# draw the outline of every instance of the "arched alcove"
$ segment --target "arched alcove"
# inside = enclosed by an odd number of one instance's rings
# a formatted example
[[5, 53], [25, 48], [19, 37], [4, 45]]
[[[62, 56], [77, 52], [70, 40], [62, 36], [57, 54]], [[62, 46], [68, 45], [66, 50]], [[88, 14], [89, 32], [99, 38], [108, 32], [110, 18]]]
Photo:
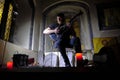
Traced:
[[[50, 22], [56, 20], [55, 15], [56, 17], [56, 14], [60, 12], [64, 12], [67, 16], [67, 14], [72, 14], [72, 16], [77, 13], [81, 10], [83, 13], [83, 14], [79, 16], [79, 20], [80, 36], [79, 36], [81, 39], [82, 47], [83, 51], [87, 51], [91, 53], [91, 52], [93, 49], [92, 38], [92, 34], [90, 17], [88, 4], [84, 2], [78, 1], [61, 1], [54, 3], [46, 8], [44, 9], [43, 14], [43, 20], [42, 18], [43, 22], [42, 25], [43, 27], [41, 32], [46, 28], [49, 23], [52, 23]], [[49, 45], [51, 43], [47, 40], [49, 40], [47, 35], [42, 35], [41, 39], [42, 41], [40, 45], [40, 48], [42, 48], [43, 56], [45, 52], [49, 51], [49, 48], [53, 46]], [[90, 54], [88, 57], [89, 60], [92, 60], [92, 58]], [[69, 15], [68, 17], [70, 17]], [[42, 32], [41, 34], [43, 34]]]

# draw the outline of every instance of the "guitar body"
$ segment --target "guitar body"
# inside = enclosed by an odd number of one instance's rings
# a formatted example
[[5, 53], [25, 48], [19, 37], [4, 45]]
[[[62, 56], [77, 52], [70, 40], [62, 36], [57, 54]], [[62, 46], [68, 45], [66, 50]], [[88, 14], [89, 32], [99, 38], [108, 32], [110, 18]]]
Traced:
[[54, 41], [58, 40], [57, 39], [57, 35], [54, 33], [52, 34], [50, 34], [49, 37]]

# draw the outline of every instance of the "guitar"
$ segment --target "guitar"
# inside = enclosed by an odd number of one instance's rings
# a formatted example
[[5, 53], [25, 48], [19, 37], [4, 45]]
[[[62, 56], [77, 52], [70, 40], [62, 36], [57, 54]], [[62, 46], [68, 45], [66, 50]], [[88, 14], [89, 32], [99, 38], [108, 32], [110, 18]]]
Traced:
[[[66, 25], [61, 25], [63, 26], [58, 26], [59, 31], [60, 29], [60, 34], [62, 32], [61, 36], [65, 34], [64, 33], [67, 31], [65, 30], [66, 28], [65, 29]], [[69, 22], [70, 24], [71, 25], [76, 17], [83, 14], [83, 12], [81, 10], [80, 12], [76, 14], [76, 15], [71, 18]], [[54, 41], [58, 40], [57, 39], [57, 34], [53, 33], [48, 36]]]

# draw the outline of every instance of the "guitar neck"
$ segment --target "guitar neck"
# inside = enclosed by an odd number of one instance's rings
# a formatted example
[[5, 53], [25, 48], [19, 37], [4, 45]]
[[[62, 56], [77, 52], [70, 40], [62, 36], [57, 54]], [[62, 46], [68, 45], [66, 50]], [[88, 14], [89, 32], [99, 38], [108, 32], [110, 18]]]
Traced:
[[80, 12], [75, 15], [75, 16], [71, 18], [69, 22], [70, 22], [71, 25], [73, 21], [77, 16], [78, 16], [84, 13], [81, 11]]

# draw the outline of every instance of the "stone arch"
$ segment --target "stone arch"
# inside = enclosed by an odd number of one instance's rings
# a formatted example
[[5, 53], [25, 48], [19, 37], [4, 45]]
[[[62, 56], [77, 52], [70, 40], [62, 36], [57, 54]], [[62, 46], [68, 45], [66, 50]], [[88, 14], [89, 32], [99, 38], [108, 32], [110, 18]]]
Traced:
[[[50, 12], [52, 14], [51, 10], [52, 11], [54, 11], [56, 9], [60, 9], [61, 6], [65, 6], [66, 5], [71, 8], [71, 7], [75, 7], [73, 9], [77, 8], [75, 12], [79, 11], [79, 10], [83, 11], [83, 15], [80, 16], [80, 21], [81, 31], [81, 35], [79, 36], [83, 37], [81, 39], [82, 47], [84, 51], [88, 51], [89, 52], [90, 50], [90, 53], [93, 49], [92, 36], [92, 32], [90, 18], [89, 9], [89, 5], [87, 3], [80, 1], [60, 1], [55, 3], [54, 3], [46, 8], [44, 9], [42, 14], [44, 15], [42, 15], [43, 19], [43, 29], [45, 29], [46, 21], [49, 14]], [[42, 45], [43, 49], [43, 53], [45, 50], [45, 44], [44, 46], [45, 42], [45, 37], [43, 36], [42, 42], [43, 40], [42, 44], [43, 43]], [[87, 56], [90, 58], [87, 59], [91, 60], [92, 58], [93, 57], [89, 57], [91, 55]], [[73, 11], [74, 13], [74, 10]]]

